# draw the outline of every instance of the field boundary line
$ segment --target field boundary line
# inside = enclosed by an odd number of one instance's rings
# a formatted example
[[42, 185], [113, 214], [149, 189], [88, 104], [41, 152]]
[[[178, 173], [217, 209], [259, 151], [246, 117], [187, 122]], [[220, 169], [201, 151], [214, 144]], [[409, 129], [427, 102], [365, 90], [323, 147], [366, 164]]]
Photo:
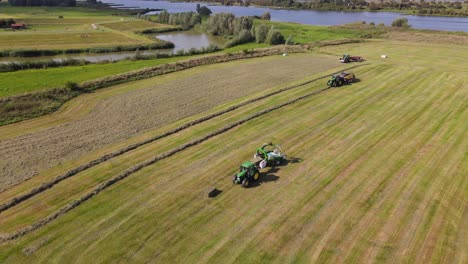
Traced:
[[[55, 178], [51, 181], [42, 183], [41, 185], [20, 196], [16, 196], [6, 203], [0, 205], [0, 214], [5, 211], [39, 194], [51, 188], [62, 181], [88, 169], [140, 147], [172, 135], [191, 127], [235, 110], [242, 107], [267, 98], [287, 91], [295, 89], [319, 80], [329, 77], [329, 75], [324, 75], [305, 82], [279, 89], [266, 94], [243, 102], [228, 108], [186, 123], [180, 126], [158, 135], [152, 137], [140, 142], [136, 143], [102, 156], [87, 163], [70, 170], [63, 174]], [[343, 71], [348, 70], [364, 66], [369, 64], [360, 64], [340, 70]]]
[[193, 146], [198, 145], [203, 142], [218, 135], [222, 134], [251, 120], [302, 100], [321, 93], [333, 88], [329, 86], [328, 87], [310, 92], [281, 104], [271, 107], [248, 116], [242, 119], [211, 132], [202, 137], [196, 139], [153, 157], [120, 173], [116, 176], [96, 186], [93, 190], [82, 196], [77, 200], [71, 202], [50, 215], [26, 227], [20, 229], [12, 233], [0, 236], [0, 241], [8, 241], [17, 239], [42, 227], [70, 211], [91, 198], [118, 182], [139, 171], [144, 168], [153, 164], [161, 160], [165, 159]]

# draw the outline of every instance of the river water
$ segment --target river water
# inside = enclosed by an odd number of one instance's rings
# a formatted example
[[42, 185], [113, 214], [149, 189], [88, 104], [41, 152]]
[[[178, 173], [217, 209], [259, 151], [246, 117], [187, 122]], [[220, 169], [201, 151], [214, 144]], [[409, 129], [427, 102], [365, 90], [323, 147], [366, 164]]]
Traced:
[[[174, 54], [181, 50], [188, 51], [193, 48], [198, 49], [204, 48], [210, 45], [216, 45], [221, 48], [227, 40], [221, 37], [213, 36], [204, 32], [200, 32], [195, 30], [189, 30], [187, 31], [180, 31], [161, 33], [154, 36], [156, 38], [174, 43], [175, 47], [172, 49], [163, 49], [148, 51], [140, 51], [139, 54], [143, 55], [166, 54]], [[90, 62], [118, 61], [135, 57], [136, 52], [112, 52], [114, 53], [91, 54], [84, 53], [82, 54], [70, 54], [53, 56], [31, 57], [8, 57], [0, 58], [0, 63], [25, 62], [54, 60], [55, 61], [62, 61], [68, 59], [84, 60]]]
[[[329, 11], [299, 10], [287, 10], [266, 8], [249, 6], [250, 7], [213, 5], [206, 4], [214, 13], [227, 12], [232, 13], [237, 16], [247, 16], [260, 15], [266, 11], [270, 12], [272, 21], [291, 22], [314, 25], [337, 25], [361, 21], [365, 21], [368, 23], [373, 22], [377, 24], [382, 23], [386, 25], [391, 25], [392, 21], [400, 17], [406, 17], [413, 28], [422, 29], [428, 29], [450, 31], [461, 31], [468, 32], [468, 17], [448, 17], [408, 15], [390, 12], [351, 12]], [[169, 12], [184, 12], [195, 11], [197, 3], [179, 2], [140, 0], [102, 0], [102, 2], [112, 4], [117, 4], [128, 7], [151, 8], [165, 9]]]

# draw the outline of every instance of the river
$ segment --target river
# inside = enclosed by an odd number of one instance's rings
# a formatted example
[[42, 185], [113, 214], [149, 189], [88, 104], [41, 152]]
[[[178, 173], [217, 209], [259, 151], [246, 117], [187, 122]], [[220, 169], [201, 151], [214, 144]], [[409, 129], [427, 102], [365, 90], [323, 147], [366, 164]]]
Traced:
[[[272, 21], [291, 22], [314, 25], [324, 25], [322, 26], [345, 24], [360, 21], [373, 22], [376, 24], [383, 23], [388, 26], [397, 18], [402, 17], [406, 17], [413, 28], [452, 31], [461, 31], [468, 32], [468, 17], [462, 17], [421, 16], [401, 14], [392, 12], [351, 12], [329, 11], [299, 10], [287, 10], [258, 7], [248, 6], [250, 7], [213, 5], [205, 4], [215, 13], [227, 12], [232, 13], [237, 16], [247, 16], [260, 15], [266, 11], [270, 12]], [[169, 12], [187, 12], [196, 10], [196, 3], [142, 0], [102, 0], [102, 2], [110, 4], [117, 4], [128, 7], [151, 8], [165, 9]]]

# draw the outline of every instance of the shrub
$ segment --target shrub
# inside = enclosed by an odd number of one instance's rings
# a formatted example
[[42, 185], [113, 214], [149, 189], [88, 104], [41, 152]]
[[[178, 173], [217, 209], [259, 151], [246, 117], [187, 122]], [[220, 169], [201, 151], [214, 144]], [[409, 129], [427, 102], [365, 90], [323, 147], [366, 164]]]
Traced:
[[255, 38], [257, 43], [264, 43], [267, 37], [268, 31], [269, 31], [268, 26], [264, 25], [266, 24], [261, 24], [257, 26], [256, 25], [254, 32], [255, 30]]
[[392, 23], [392, 27], [401, 27], [408, 28], [411, 26], [408, 23], [408, 19], [406, 18], [399, 18], [395, 19]]
[[285, 41], [284, 37], [279, 30], [278, 30], [273, 27], [271, 27], [271, 28], [268, 32], [265, 42], [268, 44], [273, 45], [283, 44]]
[[287, 45], [291, 45], [295, 44], [293, 38], [291, 34], [286, 40], [285, 43]]
[[77, 83], [75, 82], [68, 81], [65, 86], [67, 86], [65, 87], [71, 91], [80, 91], [81, 89]]
[[254, 40], [256, 38], [254, 38], [249, 30], [244, 29], [233, 39], [225, 44], [225, 47], [232, 47], [236, 45], [247, 43]]
[[196, 10], [199, 15], [202, 16], [209, 16], [213, 13], [212, 12], [207, 6], [201, 6], [200, 8], [200, 4], [197, 4]]
[[261, 16], [260, 18], [263, 20], [269, 20], [271, 19], [271, 15], [270, 12], [264, 12]]

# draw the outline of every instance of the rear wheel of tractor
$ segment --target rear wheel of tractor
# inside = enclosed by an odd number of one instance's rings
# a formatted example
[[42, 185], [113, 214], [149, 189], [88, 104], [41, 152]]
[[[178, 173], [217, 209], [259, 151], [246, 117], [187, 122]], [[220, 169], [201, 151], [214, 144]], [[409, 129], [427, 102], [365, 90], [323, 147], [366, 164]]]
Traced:
[[253, 181], [257, 181], [259, 178], [259, 172], [258, 171], [254, 173], [252, 179], [253, 177]]
[[242, 185], [245, 189], [246, 188], [248, 187], [250, 183], [248, 178], [244, 178], [244, 180], [242, 181]]
[[282, 160], [283, 159], [278, 159], [275, 161], [275, 165], [280, 165]]
[[234, 175], [232, 180], [235, 185], [237, 182], [237, 175]]

